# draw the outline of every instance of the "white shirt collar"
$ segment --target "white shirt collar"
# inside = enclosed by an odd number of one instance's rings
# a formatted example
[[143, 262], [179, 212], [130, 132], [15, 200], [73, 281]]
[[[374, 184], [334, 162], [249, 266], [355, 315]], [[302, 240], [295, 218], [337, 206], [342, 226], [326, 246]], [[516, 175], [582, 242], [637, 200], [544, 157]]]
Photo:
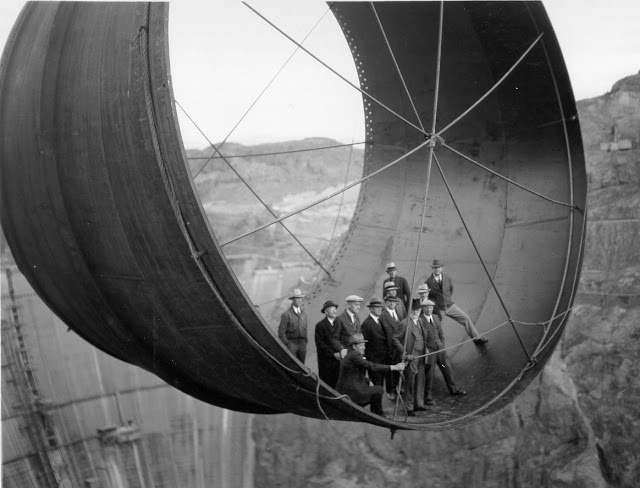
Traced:
[[379, 323], [379, 317], [375, 316], [375, 315], [370, 313], [370, 317], [372, 317], [375, 322], [378, 323]]

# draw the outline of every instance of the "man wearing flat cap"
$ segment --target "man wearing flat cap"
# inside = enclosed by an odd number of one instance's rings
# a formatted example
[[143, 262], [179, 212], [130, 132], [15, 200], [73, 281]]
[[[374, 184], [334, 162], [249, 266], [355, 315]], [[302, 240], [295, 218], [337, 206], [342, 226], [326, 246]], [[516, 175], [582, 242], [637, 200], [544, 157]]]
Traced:
[[[425, 283], [419, 285], [418, 290], [418, 294], [419, 298], [418, 298], [420, 302], [429, 298], [430, 287]], [[436, 303], [434, 307], [433, 313], [438, 315], [442, 321], [443, 315]], [[421, 317], [425, 314], [421, 311]]]
[[436, 364], [440, 370], [451, 395], [466, 395], [465, 391], [459, 389], [454, 382], [452, 369], [445, 347], [445, 339], [440, 324], [440, 320], [439, 316], [433, 314], [434, 302], [428, 299], [420, 302], [425, 315], [420, 319], [424, 321], [424, 326], [426, 334], [425, 343], [429, 354], [426, 361], [425, 368], [425, 404], [432, 405], [435, 403], [432, 395], [432, 388]]
[[314, 334], [317, 351], [318, 366], [320, 378], [331, 387], [335, 388], [338, 380], [342, 346], [338, 339], [334, 337], [335, 328], [337, 327], [336, 321], [338, 304], [329, 299], [322, 306], [321, 313], [325, 313], [325, 318], [320, 321], [316, 324]]
[[383, 281], [383, 290], [382, 297], [386, 296], [386, 292], [384, 286], [387, 282], [393, 282], [398, 289], [397, 296], [402, 303], [405, 313], [409, 310], [411, 298], [411, 290], [407, 281], [404, 277], [398, 276], [396, 266], [394, 262], [390, 262], [386, 264], [386, 271], [389, 276]]
[[301, 307], [302, 301], [305, 296], [300, 289], [294, 289], [289, 299], [292, 301], [291, 307], [284, 311], [281, 315], [280, 323], [278, 329], [278, 336], [289, 350], [300, 362], [304, 363], [306, 356], [307, 334], [307, 317], [304, 311]]
[[363, 407], [371, 403], [371, 412], [384, 417], [384, 412], [382, 408], [382, 397], [385, 390], [380, 386], [370, 386], [365, 376], [366, 372], [374, 373], [383, 373], [389, 371], [403, 371], [405, 366], [403, 362], [394, 365], [380, 364], [369, 361], [365, 358], [365, 343], [367, 342], [361, 334], [353, 334], [348, 341], [349, 351], [341, 361], [339, 379], [336, 388], [338, 392], [348, 395], [353, 402]]
[[361, 332], [361, 323], [358, 314], [364, 299], [356, 295], [350, 295], [345, 300], [347, 304], [346, 310], [336, 318], [336, 327], [334, 336], [342, 345], [341, 356], [343, 357], [347, 354], [349, 347], [349, 341], [351, 336]]
[[489, 341], [487, 338], [480, 336], [469, 316], [453, 302], [452, 296], [454, 288], [452, 280], [450, 276], [443, 273], [444, 264], [437, 259], [432, 262], [432, 273], [427, 279], [425, 283], [430, 289], [429, 295], [429, 299], [434, 302], [439, 309], [441, 319], [444, 319], [444, 315], [448, 316], [460, 324], [464, 327], [469, 337], [473, 338], [476, 345], [482, 345]]
[[[394, 350], [393, 339], [393, 330], [381, 321], [381, 316], [383, 309], [383, 303], [379, 297], [373, 297], [367, 306], [370, 310], [370, 314], [362, 323], [362, 336], [368, 341], [367, 346], [367, 358], [374, 363], [391, 364]], [[369, 377], [374, 385], [383, 386], [385, 378], [390, 371], [385, 371], [381, 373], [370, 372]]]

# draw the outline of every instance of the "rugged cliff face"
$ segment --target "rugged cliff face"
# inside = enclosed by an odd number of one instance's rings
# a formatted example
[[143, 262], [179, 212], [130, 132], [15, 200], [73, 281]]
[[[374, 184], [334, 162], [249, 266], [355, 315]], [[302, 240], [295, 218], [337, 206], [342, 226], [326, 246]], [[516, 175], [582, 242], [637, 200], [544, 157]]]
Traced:
[[[620, 80], [607, 95], [578, 103], [590, 181], [588, 234], [580, 290], [562, 342], [543, 372], [514, 403], [498, 414], [467, 427], [427, 433], [402, 432], [390, 440], [388, 431], [366, 425], [312, 420], [293, 416], [255, 417], [253, 425], [255, 443], [255, 486], [360, 487], [576, 487], [635, 487], [640, 476], [640, 359], [637, 345], [640, 338], [640, 148], [640, 74]], [[605, 152], [600, 143], [630, 139], [632, 149]]]

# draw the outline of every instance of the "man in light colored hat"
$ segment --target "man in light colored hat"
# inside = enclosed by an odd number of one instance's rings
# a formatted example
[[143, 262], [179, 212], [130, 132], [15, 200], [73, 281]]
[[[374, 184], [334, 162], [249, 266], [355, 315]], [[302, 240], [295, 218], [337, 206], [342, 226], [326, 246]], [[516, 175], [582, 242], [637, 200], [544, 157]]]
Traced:
[[386, 265], [386, 271], [389, 276], [383, 281], [383, 291], [382, 295], [383, 297], [387, 295], [384, 285], [388, 282], [393, 282], [398, 289], [397, 296], [402, 303], [406, 314], [409, 308], [411, 299], [411, 290], [407, 281], [404, 277], [398, 276], [396, 266], [394, 262], [388, 262]]
[[[419, 285], [418, 290], [417, 289], [420, 302], [424, 300], [428, 299], [430, 290], [429, 286], [425, 283]], [[436, 304], [434, 307], [433, 313], [438, 315], [442, 319], [443, 315], [440, 313], [440, 309]], [[425, 312], [421, 311], [421, 316], [423, 316]]]
[[343, 348], [339, 340], [334, 337], [335, 328], [337, 327], [336, 322], [338, 304], [329, 299], [322, 306], [321, 313], [326, 314], [324, 318], [316, 324], [314, 333], [317, 352], [319, 375], [323, 381], [334, 389], [338, 380], [341, 355], [340, 352]]
[[350, 295], [345, 300], [347, 304], [345, 311], [336, 318], [334, 337], [342, 344], [341, 356], [344, 357], [347, 353], [349, 346], [349, 341], [351, 336], [357, 333], [361, 333], [361, 323], [358, 314], [364, 299], [356, 295]]
[[302, 301], [305, 296], [300, 289], [294, 289], [289, 299], [291, 300], [291, 307], [284, 311], [281, 315], [280, 323], [278, 329], [278, 336], [289, 350], [300, 362], [304, 363], [306, 356], [307, 334], [307, 315], [301, 307]]
[[434, 302], [439, 309], [440, 317], [443, 319], [445, 315], [451, 318], [463, 326], [464, 326], [468, 336], [474, 339], [475, 345], [481, 345], [488, 342], [487, 338], [480, 336], [469, 316], [453, 302], [453, 283], [451, 277], [443, 273], [444, 264], [437, 259], [432, 262], [432, 273], [427, 279], [425, 283], [430, 289], [429, 295], [429, 299]]
[[425, 315], [420, 319], [424, 321], [424, 327], [426, 335], [425, 339], [426, 347], [430, 354], [427, 358], [425, 366], [425, 386], [424, 390], [425, 398], [425, 404], [432, 405], [435, 403], [432, 395], [432, 387], [436, 364], [439, 368], [451, 395], [466, 395], [465, 391], [459, 389], [454, 382], [452, 369], [445, 347], [445, 341], [440, 322], [440, 317], [432, 313], [435, 305], [433, 301], [427, 299], [420, 302]]
[[[381, 321], [381, 317], [383, 309], [383, 303], [381, 299], [377, 297], [373, 297], [367, 306], [370, 310], [370, 314], [362, 323], [362, 332], [364, 339], [368, 340], [367, 349], [367, 358], [374, 363], [391, 364], [394, 350], [393, 341], [393, 335], [394, 331]], [[385, 378], [390, 371], [385, 371], [381, 373], [370, 372], [369, 377], [374, 385], [383, 386]]]
[[415, 416], [415, 412], [426, 410], [424, 402], [425, 394], [425, 356], [427, 352], [426, 343], [426, 333], [421, 316], [422, 308], [419, 299], [414, 299], [409, 316], [399, 323], [394, 336], [394, 344], [400, 356], [405, 355], [406, 359], [410, 361], [405, 372], [405, 384], [403, 397], [408, 416]]
[[398, 288], [392, 281], [388, 281], [384, 284], [385, 292], [385, 297], [388, 296], [394, 297], [398, 299], [395, 311], [397, 314], [400, 321], [407, 317], [407, 311], [404, 304], [402, 300], [397, 296]]
[[406, 367], [403, 362], [392, 365], [375, 363], [367, 360], [365, 356], [365, 345], [367, 341], [362, 334], [354, 334], [349, 338], [348, 343], [349, 350], [345, 357], [341, 360], [339, 380], [336, 386], [337, 391], [348, 396], [355, 403], [361, 406], [371, 405], [371, 411], [376, 414], [384, 416], [382, 405], [382, 396], [385, 390], [380, 386], [370, 386], [368, 381], [365, 377], [366, 372], [380, 374], [390, 371], [402, 371]]

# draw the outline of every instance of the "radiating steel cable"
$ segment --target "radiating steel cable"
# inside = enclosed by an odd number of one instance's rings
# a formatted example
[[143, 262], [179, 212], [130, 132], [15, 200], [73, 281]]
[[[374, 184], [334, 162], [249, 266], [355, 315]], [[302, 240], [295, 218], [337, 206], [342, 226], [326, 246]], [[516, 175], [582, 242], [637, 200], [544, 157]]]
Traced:
[[[186, 116], [187, 116], [218, 154], [221, 158], [247, 188], [264, 207], [274, 218], [278, 218], [274, 211], [266, 203], [240, 174], [232, 164], [220, 152], [218, 148], [214, 146], [209, 139], [193, 120], [185, 111]], [[300, 246], [327, 275], [332, 276], [315, 257], [293, 233], [287, 226], [280, 222], [280, 224], [286, 231]], [[184, 111], [183, 109], [176, 100], [176, 104]]]
[[[415, 287], [415, 283], [420, 252], [420, 246], [424, 225], [430, 182], [430, 177], [434, 153], [435, 141], [431, 138], [427, 141], [429, 144], [429, 150], [428, 161], [426, 171], [426, 179], [420, 228], [419, 229], [416, 250], [416, 254], [412, 278], [412, 284], [410, 289], [412, 294]], [[435, 133], [439, 93], [439, 89], [441, 70], [441, 56], [443, 33], [443, 15], [444, 5], [442, 1], [440, 3], [440, 12], [438, 38], [438, 47], [436, 63], [436, 75], [432, 116], [432, 123], [431, 132]], [[396, 418], [400, 396], [402, 381], [404, 376], [402, 374], [396, 389], [396, 399], [394, 411], [394, 419]], [[402, 355], [406, 355], [406, 350], [409, 333], [409, 321], [407, 321], [407, 328], [405, 332]], [[409, 315], [412, 310], [408, 310]], [[396, 63], [396, 68], [399, 69]], [[407, 92], [410, 98], [410, 94]]]
[[304, 51], [348, 84], [357, 90], [369, 99], [399, 119], [423, 134], [428, 136], [422, 129], [406, 119], [383, 103], [364, 90], [354, 84], [307, 49], [281, 29], [254, 8], [245, 2], [242, 2], [251, 10], [285, 37], [298, 46]]
[[[347, 147], [358, 145], [367, 144], [367, 143], [372, 144], [372, 141], [364, 141], [360, 142], [354, 142], [346, 144], [340, 144], [293, 150], [261, 153], [255, 153], [237, 154], [231, 155], [227, 154], [224, 156], [228, 159], [239, 158], [248, 158], [257, 157], [298, 153], [317, 151], [336, 148]], [[222, 159], [221, 157], [217, 156], [187, 157], [187, 160], [211, 160]]]
[[442, 178], [444, 184], [450, 196], [452, 202], [466, 231], [470, 241], [475, 251], [497, 297], [524, 351], [530, 361], [533, 359], [527, 350], [521, 337], [514, 325], [513, 320], [502, 298], [480, 253], [458, 206], [455, 198], [447, 181], [444, 173], [436, 155], [434, 153], [433, 157]]
[[574, 209], [580, 209], [572, 203], [566, 203], [553, 199], [531, 189], [499, 173], [476, 161], [470, 157], [450, 146], [443, 141], [441, 145], [457, 155], [486, 171], [515, 186], [521, 189], [537, 196], [552, 203]]
[[[214, 151], [211, 156], [200, 168], [194, 175], [192, 178], [195, 179], [206, 166], [215, 154], [226, 142], [240, 124], [279, 75], [301, 47], [297, 47], [272, 78], [263, 89], [258, 96], [249, 107], [237, 122], [217, 148], [214, 145]], [[311, 35], [319, 24], [330, 10], [328, 8], [323, 15], [319, 19], [304, 38], [302, 44]]]
[[255, 228], [252, 230], [231, 239], [221, 244], [221, 246], [225, 246], [282, 221], [326, 201], [375, 176], [381, 172], [391, 167], [429, 144], [429, 141], [425, 141], [403, 155], [379, 169], [334, 192], [329, 195], [315, 201], [300, 208], [285, 214], [272, 221]]
[[[415, 115], [418, 123], [424, 133], [425, 130], [412, 97], [409, 91], [393, 51], [381, 21], [376, 10], [374, 2], [370, 2], [370, 6], [375, 16], [382, 35], [386, 44], [396, 69]], [[439, 69], [439, 60], [438, 58], [438, 71]], [[441, 30], [440, 32], [440, 39], [441, 37]], [[439, 56], [440, 51], [438, 53]], [[437, 93], [436, 98], [437, 100]]]

